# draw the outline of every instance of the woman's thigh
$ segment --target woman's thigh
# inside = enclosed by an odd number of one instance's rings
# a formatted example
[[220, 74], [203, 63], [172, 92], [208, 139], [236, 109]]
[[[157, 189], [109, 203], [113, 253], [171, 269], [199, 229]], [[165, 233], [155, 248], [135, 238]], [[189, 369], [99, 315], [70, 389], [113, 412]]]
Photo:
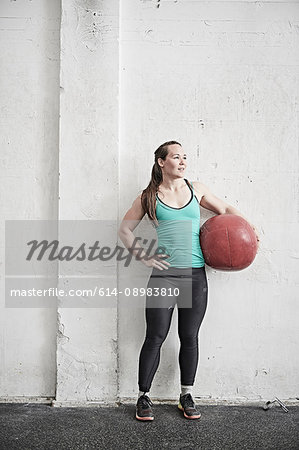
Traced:
[[168, 309], [175, 306], [179, 289], [179, 285], [176, 277], [170, 276], [164, 272], [159, 274], [154, 270], [147, 284], [146, 308], [155, 308]]
[[153, 270], [153, 274], [150, 278], [147, 285], [146, 306], [145, 314], [147, 327], [146, 332], [147, 337], [157, 338], [162, 341], [166, 338], [170, 327], [172, 316], [176, 301], [175, 289], [178, 285], [172, 279], [166, 276], [166, 274], [159, 274]]
[[181, 286], [180, 295], [177, 300], [178, 312], [178, 327], [179, 335], [197, 335], [207, 308], [208, 294], [208, 285], [205, 268], [204, 267], [199, 270], [193, 270], [192, 278], [187, 279]]

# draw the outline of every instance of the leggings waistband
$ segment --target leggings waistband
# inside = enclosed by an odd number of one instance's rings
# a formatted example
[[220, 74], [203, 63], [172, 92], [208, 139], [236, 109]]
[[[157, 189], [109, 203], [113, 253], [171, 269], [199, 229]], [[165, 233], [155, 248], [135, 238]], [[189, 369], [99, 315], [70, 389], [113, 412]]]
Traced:
[[201, 266], [203, 267], [178, 268], [174, 267], [170, 267], [169, 269], [165, 269], [161, 270], [156, 268], [153, 268], [152, 272], [151, 277], [188, 277], [193, 276], [199, 273], [205, 272], [205, 266]]

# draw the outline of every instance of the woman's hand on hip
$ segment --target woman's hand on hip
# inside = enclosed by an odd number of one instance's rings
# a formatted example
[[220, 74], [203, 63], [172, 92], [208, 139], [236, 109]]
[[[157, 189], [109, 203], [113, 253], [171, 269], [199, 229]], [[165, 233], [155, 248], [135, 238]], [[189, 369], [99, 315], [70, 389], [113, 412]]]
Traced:
[[170, 265], [170, 263], [166, 261], [165, 262], [165, 258], [169, 257], [169, 255], [163, 254], [156, 254], [150, 257], [142, 258], [142, 263], [148, 267], [152, 268], [156, 268], [160, 270], [168, 269], [168, 268]]

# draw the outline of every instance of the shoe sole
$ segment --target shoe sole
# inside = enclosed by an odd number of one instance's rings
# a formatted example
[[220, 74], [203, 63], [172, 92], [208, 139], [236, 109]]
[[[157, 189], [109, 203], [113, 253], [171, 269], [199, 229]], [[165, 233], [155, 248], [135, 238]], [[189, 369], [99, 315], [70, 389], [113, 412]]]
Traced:
[[154, 417], [139, 417], [136, 413], [136, 416], [135, 416], [137, 420], [146, 421], [150, 421], [154, 420]]
[[180, 403], [178, 406], [178, 407], [182, 412], [183, 410], [184, 416], [185, 418], [190, 419], [199, 419], [201, 416], [201, 414], [197, 415], [189, 416], [185, 413], [184, 409]]

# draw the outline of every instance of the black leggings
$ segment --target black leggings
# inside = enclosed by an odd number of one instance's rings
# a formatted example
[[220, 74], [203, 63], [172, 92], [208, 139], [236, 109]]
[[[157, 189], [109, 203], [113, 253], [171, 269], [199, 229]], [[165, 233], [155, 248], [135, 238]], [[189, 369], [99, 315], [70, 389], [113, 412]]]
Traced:
[[154, 268], [148, 283], [147, 288], [166, 288], [168, 292], [173, 293], [175, 287], [180, 289], [178, 297], [168, 296], [164, 296], [154, 297], [147, 294], [145, 314], [147, 327], [145, 339], [140, 352], [139, 361], [139, 376], [138, 380], [139, 390], [143, 392], [149, 392], [155, 374], [158, 368], [160, 360], [160, 349], [168, 334], [175, 305], [177, 302], [178, 316], [178, 333], [180, 341], [179, 361], [181, 385], [193, 385], [198, 363], [198, 333], [207, 308], [208, 288], [205, 266], [198, 268], [187, 269], [171, 268], [162, 271]]

